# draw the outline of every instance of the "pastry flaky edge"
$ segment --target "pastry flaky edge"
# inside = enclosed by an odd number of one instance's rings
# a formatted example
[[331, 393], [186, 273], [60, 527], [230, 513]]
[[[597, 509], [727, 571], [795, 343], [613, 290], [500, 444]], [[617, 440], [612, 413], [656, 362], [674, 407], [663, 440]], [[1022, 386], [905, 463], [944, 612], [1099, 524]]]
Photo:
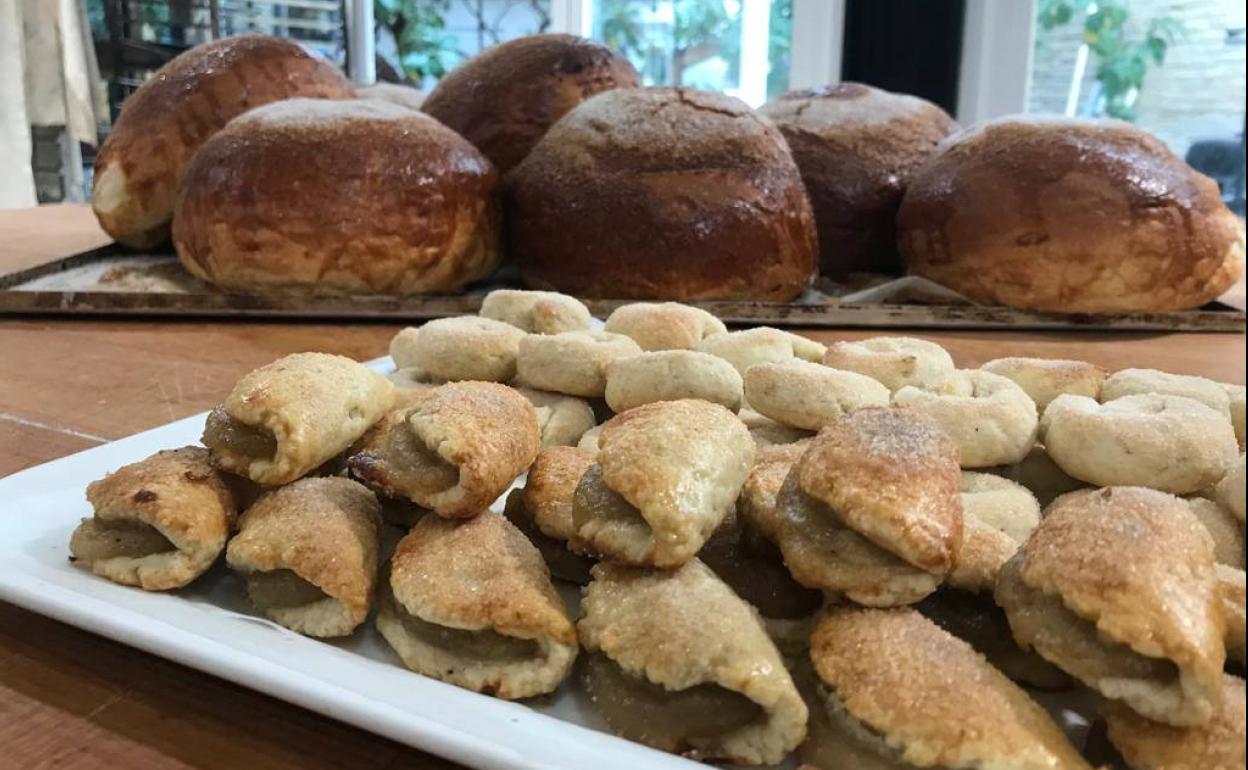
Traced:
[[732, 412], [719, 405], [694, 399], [650, 403], [619, 414], [607, 422], [600, 436], [598, 459], [604, 484], [638, 510], [651, 531], [594, 518], [580, 525], [577, 536], [594, 550], [629, 563], [668, 567], [676, 566], [693, 557], [713, 531], [731, 511], [750, 470], [756, 449], [748, 430]]
[[[468, 520], [452, 520], [426, 516], [398, 544], [391, 563], [390, 596], [383, 602], [376, 619], [377, 628], [409, 669], [461, 687], [511, 700], [552, 692], [569, 674], [579, 649], [576, 629], [555, 589], [540, 553], [523, 534], [499, 514], [487, 512]], [[489, 629], [503, 635], [536, 641], [540, 654], [532, 659], [501, 662], [466, 660], [445, 649], [425, 643], [407, 633], [390, 600], [421, 620], [450, 628], [477, 631]]]
[[816, 624], [809, 653], [816, 674], [848, 713], [900, 753], [905, 762], [918, 767], [980, 767], [998, 770], [1078, 770], [1090, 767], [1047, 712], [971, 647], [910, 608], [872, 609], [845, 605], [826, 608]]
[[[444, 384], [427, 393], [415, 407], [387, 418], [385, 428], [371, 439], [368, 446], [347, 461], [353, 475], [388, 495], [406, 498], [447, 518], [468, 518], [483, 512], [535, 459], [542, 445], [535, 407], [514, 389], [498, 383], [469, 381]], [[401, 484], [390, 468], [397, 459], [386, 431], [409, 431], [414, 438], [458, 470], [458, 482], [447, 490], [431, 493]]]
[[1148, 720], [1119, 702], [1105, 701], [1101, 706], [1107, 725], [1108, 738], [1130, 767], [1139, 770], [1237, 770], [1245, 767], [1245, 681], [1238, 677], [1223, 673], [1221, 681], [1221, 695], [1219, 705], [1207, 723], [1190, 727], [1175, 727]]
[[[209, 569], [223, 550], [237, 514], [237, 503], [223, 475], [210, 464], [208, 451], [198, 446], [158, 452], [139, 462], [127, 465], [88, 485], [85, 496], [94, 509], [94, 517], [83, 519], [70, 538], [70, 558], [88, 566], [94, 573], [115, 582], [154, 591], [174, 589], [186, 585]], [[133, 522], [150, 525], [177, 549], [136, 558], [123, 556], [92, 560], [88, 555], [98, 541], [109, 538], [110, 533], [95, 526], [97, 522]]]
[[251, 458], [228, 450], [212, 452], [213, 462], [219, 467], [265, 485], [282, 485], [297, 479], [343, 451], [392, 407], [394, 387], [385, 377], [346, 357], [319, 353], [299, 353], [283, 357], [244, 376], [223, 403], [224, 411], [237, 421], [269, 430], [277, 441], [277, 451], [272, 459]]
[[1094, 624], [1102, 638], [1127, 645], [1139, 655], [1173, 661], [1179, 673], [1177, 692], [1134, 681], [1119, 683], [1114, 679], [1087, 683], [1107, 697], [1125, 700], [1132, 708], [1152, 718], [1174, 724], [1192, 724], [1207, 721], [1216, 706], [1225, 656], [1225, 622], [1210, 536], [1183, 500], [1162, 492], [1139, 487], [1110, 487], [1070, 493], [1057, 499], [1046, 510], [1044, 518], [1015, 558], [1020, 558], [1019, 578], [1029, 588], [1057, 598], [1080, 619]]
[[744, 696], [762, 707], [765, 717], [695, 747], [703, 759], [722, 758], [745, 764], [774, 764], [780, 762], [805, 736], [808, 711], [756, 611], [739, 597], [699, 560], [693, 559], [673, 571], [650, 570], [613, 563], [600, 563], [591, 570], [593, 580], [584, 590], [578, 627], [583, 645], [588, 652], [601, 652], [625, 672], [675, 692], [708, 682]]
[[355, 481], [340, 477], [306, 478], [264, 494], [239, 518], [239, 530], [226, 549], [228, 566], [241, 574], [286, 569], [319, 588], [327, 597], [304, 606], [265, 609], [265, 614], [280, 625], [311, 637], [334, 637], [348, 635], [364, 621], [372, 605], [376, 587], [379, 557], [380, 505], [372, 492]]

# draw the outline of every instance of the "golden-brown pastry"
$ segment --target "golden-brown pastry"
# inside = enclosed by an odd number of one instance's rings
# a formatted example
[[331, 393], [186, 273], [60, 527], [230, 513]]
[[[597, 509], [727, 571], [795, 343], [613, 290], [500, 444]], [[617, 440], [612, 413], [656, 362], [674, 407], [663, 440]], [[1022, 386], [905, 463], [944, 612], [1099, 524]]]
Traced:
[[483, 298], [479, 312], [479, 316], [505, 322], [529, 333], [548, 334], [589, 329], [591, 325], [591, 316], [587, 307], [575, 297], [555, 292], [498, 289], [490, 292]]
[[1024, 486], [1008, 479], [992, 474], [963, 471], [961, 477], [962, 502], [964, 514], [972, 514], [982, 522], [999, 530], [1021, 545], [1040, 522], [1041, 508], [1039, 502]]
[[409, 327], [399, 332], [390, 343], [390, 354], [397, 368], [419, 368], [428, 378], [438, 381], [474, 380], [500, 382], [508, 382], [516, 375], [516, 361], [519, 344], [526, 334], [512, 325], [494, 319], [471, 316], [432, 319], [420, 327]]
[[1236, 662], [1241, 669], [1245, 667], [1248, 648], [1246, 644], [1246, 623], [1245, 571], [1241, 569], [1219, 564], [1215, 566], [1218, 582], [1219, 594], [1226, 623], [1226, 632], [1225, 641], [1228, 662]]
[[221, 405], [208, 414], [202, 441], [210, 449], [213, 465], [265, 485], [284, 485], [308, 473], [347, 448], [392, 408], [395, 387], [385, 377], [348, 358], [321, 353], [302, 353], [285, 356], [242, 377]]
[[882, 384], [868, 376], [797, 359], [780, 363], [761, 363], [750, 367], [744, 376], [745, 396], [751, 407], [767, 417], [795, 428], [817, 431], [828, 422], [852, 410], [866, 406], [888, 406], [891, 394]]
[[1054, 463], [1071, 476], [1097, 486], [1128, 485], [1145, 486], [1176, 494], [1196, 493], [1222, 478], [1237, 456], [1237, 444], [1232, 427], [1224, 415], [1202, 403], [1185, 397], [1159, 394], [1129, 395], [1101, 404], [1082, 396], [1060, 396], [1047, 407], [1040, 424], [1040, 439]]
[[963, 511], [963, 535], [954, 567], [947, 576], [947, 584], [953, 588], [974, 592], [992, 592], [1000, 572], [1017, 551], [1020, 544], [1000, 530], [986, 523], [970, 511]]
[[585, 590], [578, 627], [587, 655], [585, 680], [593, 701], [615, 733], [651, 746], [705, 760], [723, 759], [745, 764], [778, 764], [804, 738], [807, 711], [779, 654], [760, 623], [757, 614], [696, 558], [673, 570], [650, 570], [603, 562], [592, 568], [593, 580]]
[[1224, 674], [1221, 681], [1221, 694], [1219, 705], [1208, 722], [1197, 726], [1177, 727], [1155, 722], [1139, 715], [1121, 703], [1106, 701], [1103, 706], [1109, 740], [1126, 761], [1131, 770], [1240, 770], [1245, 767], [1247, 735], [1245, 729], [1245, 682], [1240, 677]]
[[198, 45], [167, 63], [128, 98], [121, 113], [96, 158], [92, 204], [102, 227], [114, 238], [136, 248], [152, 247], [167, 237], [183, 169], [202, 144], [234, 117], [262, 104], [297, 97], [349, 99], [355, 94], [350, 82], [332, 66], [292, 41], [264, 35], [240, 35]]
[[374, 495], [358, 483], [339, 477], [305, 478], [264, 494], [240, 517], [238, 534], [228, 543], [227, 564], [246, 579], [247, 592], [252, 604], [277, 623], [308, 636], [331, 637], [348, 635], [366, 619], [374, 597], [378, 566], [379, 505]]
[[603, 428], [595, 463], [580, 477], [573, 500], [573, 516], [577, 537], [590, 549], [609, 558], [636, 565], [675, 567], [690, 559], [733, 508], [754, 458], [755, 446], [745, 426], [727, 408], [704, 401], [687, 399], [648, 404], [613, 417]]
[[1243, 525], [1228, 511], [1216, 502], [1205, 498], [1191, 498], [1186, 501], [1193, 514], [1197, 517], [1211, 536], [1214, 547], [1214, 556], [1217, 563], [1243, 569], [1245, 565], [1245, 542]]
[[684, 398], [699, 399], [718, 404], [735, 411], [740, 407], [743, 396], [742, 377], [732, 365], [719, 357], [690, 350], [664, 350], [644, 353], [614, 360], [607, 367], [604, 397], [608, 406], [618, 413], [652, 402], [676, 400]]
[[1187, 397], [1205, 404], [1220, 413], [1230, 416], [1230, 396], [1224, 385], [1203, 377], [1177, 374], [1151, 369], [1130, 368], [1118, 371], [1109, 376], [1104, 383], [1100, 400], [1108, 402], [1125, 396], [1152, 393]]
[[391, 563], [390, 592], [384, 596], [376, 620], [378, 630], [410, 669], [461, 687], [507, 699], [525, 698], [553, 691], [569, 674], [578, 651], [576, 629], [551, 582], [549, 573], [536, 548], [502, 516], [489, 511], [470, 520], [456, 521], [426, 516], [398, 544]]
[[1043, 445], [1038, 443], [1034, 445], [1029, 453], [1020, 462], [990, 470], [1005, 478], [1021, 485], [1034, 495], [1039, 504], [1044, 507], [1061, 495], [1089, 487], [1087, 483], [1074, 478], [1061, 469], [1052, 459]]
[[1107, 697], [1120, 700], [1144, 716], [1173, 725], [1195, 725], [1208, 720], [1217, 704], [1219, 680], [1225, 656], [1225, 626], [1216, 579], [1211, 538], [1183, 501], [1165, 493], [1139, 487], [1116, 487], [1070, 493], [1054, 502], [1021, 551], [1002, 570], [994, 597], [1007, 613], [1014, 637], [1023, 648], [1033, 650]]
[[508, 497], [504, 513], [536, 546], [555, 577], [583, 585], [589, 581], [589, 569], [596, 561], [577, 537], [572, 511], [574, 493], [581, 476], [594, 462], [595, 452], [574, 447], [557, 446], [544, 448], [529, 469], [523, 490], [513, 490]]
[[1006, 357], [992, 360], [981, 365], [980, 369], [1005, 377], [1019, 386], [1035, 403], [1040, 413], [1056, 397], [1063, 394], [1081, 395], [1099, 400], [1107, 373], [1104, 368], [1087, 362], [1072, 360], [1018, 357]]
[[639, 302], [619, 306], [608, 316], [604, 327], [606, 331], [631, 337], [645, 351], [676, 349], [695, 349], [702, 339], [714, 334], [727, 332], [727, 328], [717, 317], [702, 309], [674, 302], [653, 303]]
[[739, 419], [745, 424], [759, 449], [775, 445], [791, 444], [813, 436], [813, 432], [785, 425], [763, 415], [748, 407], [743, 407], [738, 414]]
[[347, 460], [352, 475], [388, 496], [406, 498], [444, 517], [471, 517], [483, 512], [533, 462], [541, 445], [536, 413], [531, 403], [513, 389], [496, 383], [478, 382], [457, 382], [440, 386], [409, 411], [390, 414], [383, 428], [375, 433], [369, 443]]
[[96, 574], [123, 585], [130, 585], [153, 591], [174, 589], [188, 584], [211, 567], [224, 547], [238, 509], [227, 479], [210, 464], [207, 450], [195, 446], [163, 451], [124, 467], [88, 485], [85, 495], [95, 511], [92, 518], [84, 518], [69, 539], [70, 560], [81, 563]]
[[697, 345], [697, 350], [728, 360], [742, 376], [752, 366], [759, 363], [791, 361], [795, 358], [817, 363], [824, 354], [826, 348], [821, 343], [793, 333], [763, 326], [743, 330], [709, 335]]
[[595, 426], [596, 420], [593, 409], [589, 402], [578, 397], [521, 387], [514, 389], [532, 403], [536, 412], [543, 447], [560, 446], [574, 446], [587, 431]]
[[529, 335], [520, 341], [517, 356], [517, 382], [528, 387], [589, 398], [601, 398], [605, 392], [607, 367], [612, 361], [642, 353], [634, 341], [622, 335], [597, 331], [575, 331], [549, 335]]
[[1245, 463], [1245, 456], [1242, 452], [1237, 459], [1231, 463], [1222, 479], [1215, 485], [1213, 497], [1220, 505], [1235, 516], [1242, 524], [1245, 520], [1245, 490], [1246, 486]]
[[862, 340], [834, 342], [828, 347], [821, 363], [833, 368], [861, 373], [877, 380], [891, 391], [896, 391], [908, 385], [924, 387], [952, 373], [955, 368], [951, 356], [940, 346], [929, 341], [906, 337], [876, 337]]

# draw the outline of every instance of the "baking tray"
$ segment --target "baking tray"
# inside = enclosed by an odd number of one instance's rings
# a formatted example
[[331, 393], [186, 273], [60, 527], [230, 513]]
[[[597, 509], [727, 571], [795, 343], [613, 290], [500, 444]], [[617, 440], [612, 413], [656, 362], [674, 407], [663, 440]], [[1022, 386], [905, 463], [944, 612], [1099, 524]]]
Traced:
[[[485, 293], [494, 288], [519, 287], [518, 275], [506, 268], [488, 282], [470, 288], [465, 294], [398, 297], [371, 295], [314, 296], [309, 294], [259, 295], [227, 294], [193, 278], [168, 254], [139, 254], [111, 245], [0, 276], [0, 314], [65, 314], [111, 316], [253, 317], [403, 321], [476, 313]], [[918, 278], [889, 279], [863, 275], [844, 285], [822, 280], [795, 302], [718, 301], [694, 302], [727, 322], [780, 326], [825, 327], [1139, 331], [1245, 332], [1245, 313], [1241, 310], [1218, 301], [1195, 311], [1104, 315], [1035, 313], [996, 306], [977, 305], [940, 286]], [[587, 300], [592, 313], [604, 317], [624, 300]]]

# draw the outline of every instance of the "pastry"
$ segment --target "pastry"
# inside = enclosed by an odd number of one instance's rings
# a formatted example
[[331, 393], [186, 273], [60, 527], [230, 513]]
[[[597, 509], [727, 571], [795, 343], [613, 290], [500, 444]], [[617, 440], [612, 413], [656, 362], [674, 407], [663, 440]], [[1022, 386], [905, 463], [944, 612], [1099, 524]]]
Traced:
[[663, 350], [613, 360], [606, 368], [605, 400], [608, 406], [617, 413], [652, 402], [685, 399], [699, 399], [721, 405], [735, 412], [741, 405], [743, 392], [742, 377], [727, 361], [712, 355], [688, 350]]
[[209, 413], [202, 440], [211, 452], [213, 465], [265, 485], [281, 485], [302, 477], [347, 448], [391, 408], [395, 387], [383, 376], [348, 358], [320, 353], [300, 353], [285, 356], [242, 377], [222, 404]]
[[554, 691], [570, 672], [578, 651], [577, 631], [551, 582], [549, 573], [536, 548], [501, 515], [489, 512], [462, 522], [426, 516], [398, 543], [391, 564], [389, 591], [383, 598], [375, 623], [382, 636], [411, 670], [467, 689], [507, 699], [526, 698]]
[[791, 361], [795, 358], [815, 362], [820, 360], [826, 348], [820, 343], [802, 336], [781, 330], [763, 326], [739, 331], [708, 335], [698, 344], [697, 350], [723, 358], [733, 365], [742, 376], [747, 369], [758, 363]]
[[619, 306], [608, 316], [604, 327], [605, 331], [629, 336], [645, 351], [676, 349], [695, 349], [704, 338], [714, 334], [727, 332], [727, 328], [717, 317], [702, 309], [674, 302], [653, 303], [639, 302]]
[[1107, 373], [1105, 369], [1087, 362], [1071, 360], [1017, 357], [1008, 357], [991, 360], [981, 365], [980, 369], [1009, 379], [1019, 386], [1035, 403], [1040, 413], [1056, 397], [1063, 394], [1081, 395], [1099, 400]]
[[1245, 568], [1245, 542], [1243, 525], [1228, 511], [1214, 501], [1202, 498], [1191, 498], [1186, 501], [1191, 511], [1200, 521], [1210, 535], [1214, 545], [1215, 562], [1241, 569]]
[[811, 658], [818, 681], [816, 701], [812, 708], [811, 738], [802, 749], [802, 759], [821, 768], [941, 768], [947, 770], [967, 768], [1000, 768], [1004, 770], [1091, 770], [1045, 710], [986, 661], [971, 646], [949, 634], [911, 608], [883, 610], [844, 606], [826, 608], [816, 627], [811, 644]]
[[1203, 403], [1218, 412], [1230, 416], [1230, 396], [1224, 385], [1202, 377], [1176, 374], [1150, 369], [1124, 369], [1114, 373], [1105, 380], [1100, 400], [1108, 402], [1125, 396], [1151, 393], [1186, 397]]
[[605, 392], [607, 366], [614, 360], [639, 354], [641, 350], [633, 340], [622, 335], [597, 331], [576, 331], [550, 335], [529, 335], [520, 341], [517, 356], [517, 381], [528, 387], [589, 398], [601, 398]]
[[1245, 596], [1245, 570], [1220, 564], [1215, 567], [1218, 581], [1219, 595], [1226, 624], [1225, 644], [1228, 662], [1237, 663], [1241, 670], [1245, 667], [1246, 659]]
[[772, 764], [780, 762], [804, 737], [807, 711], [779, 654], [760, 623], [757, 614], [696, 558], [673, 570], [656, 571], [603, 562], [592, 568], [593, 579], [584, 592], [578, 629], [586, 651], [585, 684], [595, 705], [615, 733], [650, 746], [708, 761], [722, 759], [744, 764]]
[[210, 568], [223, 549], [237, 513], [236, 500], [224, 476], [209, 463], [208, 451], [195, 446], [160, 452], [141, 461], [127, 465], [88, 485], [85, 496], [93, 509], [93, 517], [83, 519], [70, 538], [69, 559], [112, 581], [153, 591], [183, 587]]
[[514, 389], [532, 403], [536, 412], [543, 447], [556, 446], [574, 446], [585, 433], [596, 425], [596, 420], [593, 409], [589, 403], [583, 399], [551, 392], [518, 387]]
[[510, 324], [492, 319], [472, 316], [460, 316], [430, 320], [420, 327], [409, 327], [398, 333], [390, 344], [390, 354], [398, 368], [414, 367], [426, 373], [427, 377], [443, 381], [475, 380], [507, 383], [516, 375], [518, 347], [526, 333]]
[[1179, 726], [1200, 724], [1208, 720], [1217, 704], [1219, 679], [1225, 656], [1225, 623], [1220, 605], [1211, 538], [1181, 499], [1143, 487], [1113, 487], [1072, 493], [1055, 501], [1020, 552], [1002, 569], [994, 599], [1006, 610], [1014, 637], [1023, 649], [1032, 649], [1106, 697], [1122, 701], [1147, 718]]
[[1109, 740], [1118, 751], [1132, 770], [1235, 770], [1245, 767], [1246, 756], [1245, 705], [1245, 684], [1242, 678], [1224, 674], [1220, 683], [1221, 695], [1218, 707], [1208, 722], [1199, 726], [1177, 727], [1158, 723], [1141, 716], [1119, 702], [1107, 701], [1103, 707]]
[[400, 368], [386, 376], [396, 387], [396, 393], [403, 390], [412, 391], [426, 391], [431, 390], [446, 381], [431, 377], [424, 369], [409, 366]]
[[582, 449], [596, 454], [599, 449], [599, 438], [606, 423], [596, 426], [585, 432], [578, 441], [576, 445], [578, 449]]
[[585, 330], [590, 328], [592, 319], [588, 308], [576, 298], [555, 292], [498, 289], [488, 293], [482, 301], [479, 316], [508, 323], [526, 332], [541, 334], [554, 334], [567, 331]]
[[240, 517], [238, 534], [228, 543], [227, 564], [245, 579], [247, 594], [253, 605], [274, 621], [296, 632], [315, 637], [347, 636], [364, 621], [373, 603], [378, 568], [379, 505], [373, 494], [358, 483], [341, 477], [304, 478], [284, 487], [265, 493]]
[[616, 416], [604, 426], [595, 463], [582, 474], [574, 494], [572, 514], [577, 538], [602, 556], [631, 564], [674, 568], [691, 558], [732, 509], [754, 459], [755, 446], [743, 424], [726, 408], [703, 401], [689, 399], [648, 404]]
[[963, 471], [961, 477], [961, 496], [964, 513], [972, 514], [982, 522], [999, 530], [1021, 546], [1039, 523], [1041, 516], [1041, 507], [1035, 496], [1020, 484], [993, 474]]
[[462, 382], [440, 386], [414, 408], [391, 415], [369, 443], [347, 460], [351, 475], [388, 496], [406, 498], [444, 517], [459, 518], [475, 516], [485, 510], [534, 460], [541, 445], [535, 408], [513, 389], [496, 383]]
[[936, 382], [954, 372], [955, 367], [951, 356], [940, 345], [924, 340], [906, 337], [876, 337], [855, 341], [841, 341], [830, 344], [821, 362], [832, 368], [860, 373], [876, 379], [892, 392], [909, 385], [923, 387]]
[[581, 476], [594, 463], [595, 453], [581, 448], [560, 446], [544, 448], [529, 469], [523, 489], [511, 491], [505, 509], [506, 516], [537, 546], [554, 577], [583, 585], [588, 582], [590, 568], [596, 560], [588, 553], [585, 545], [577, 538], [573, 515], [573, 496]]
[[1035, 444], [1026, 456], [1020, 462], [1007, 466], [1003, 466], [990, 470], [1006, 479], [1016, 482], [1033, 494], [1041, 507], [1047, 506], [1053, 500], [1064, 494], [1089, 487], [1086, 483], [1070, 476], [1054, 462], [1042, 444]]
[[1082, 396], [1059, 396], [1045, 411], [1040, 426], [1040, 440], [1055, 463], [1070, 476], [1097, 486], [1126, 485], [1146, 486], [1176, 494], [1187, 494], [1199, 491], [1222, 478], [1237, 456], [1237, 445], [1231, 425], [1225, 416], [1204, 404], [1185, 397], [1159, 394], [1130, 395], [1101, 404]]
[[972, 512], [964, 510], [962, 539], [954, 566], [947, 576], [947, 583], [952, 588], [979, 593], [992, 591], [1004, 566], [1016, 553], [1020, 544], [1002, 531], [984, 522]]
[[777, 507], [778, 497], [793, 467], [810, 446], [811, 439], [804, 439], [798, 442], [760, 448], [738, 499], [735, 513], [741, 520], [741, 526], [750, 528], [768, 539], [775, 541], [779, 538], [784, 522], [784, 512]]
[[816, 431], [830, 421], [855, 409], [867, 406], [888, 406], [890, 398], [888, 389], [870, 377], [852, 372], [834, 369], [820, 364], [795, 359], [781, 363], [761, 363], [750, 367], [744, 377], [746, 399], [752, 408], [771, 419], [795, 428]]
[[1231, 419], [1241, 451], [1245, 446], [1246, 386], [1223, 385], [1228, 394]]
[[1231, 463], [1222, 479], [1215, 485], [1213, 495], [1215, 500], [1225, 509], [1234, 515], [1242, 524], [1245, 520], [1245, 456], [1242, 452], [1237, 459]]
[[759, 449], [775, 445], [791, 444], [813, 436], [813, 432], [785, 425], [761, 414], [748, 407], [743, 407], [738, 414], [739, 419], [745, 424]]
[[1035, 443], [1038, 421], [1036, 405], [1024, 391], [1007, 378], [984, 371], [962, 369], [923, 387], [905, 386], [893, 395], [893, 404], [922, 411], [938, 423], [949, 435], [957, 446], [962, 468], [980, 468], [1017, 463], [1025, 457]]

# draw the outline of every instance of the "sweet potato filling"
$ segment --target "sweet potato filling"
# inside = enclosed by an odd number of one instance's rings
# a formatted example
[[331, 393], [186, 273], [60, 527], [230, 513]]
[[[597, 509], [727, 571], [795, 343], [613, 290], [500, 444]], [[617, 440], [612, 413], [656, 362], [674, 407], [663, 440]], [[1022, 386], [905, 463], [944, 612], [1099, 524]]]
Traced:
[[304, 579], [290, 569], [276, 569], [278, 570], [253, 572], [247, 576], [247, 592], [253, 604], [261, 610], [284, 609], [304, 606], [324, 599], [328, 596], [318, 587]]
[[391, 485], [398, 489], [417, 491], [426, 495], [438, 494], [454, 487], [459, 483], [459, 469], [442, 458], [409, 429], [399, 428], [393, 438], [393, 466], [390, 472]]
[[623, 524], [640, 527], [649, 530], [649, 525], [645, 520], [640, 511], [608, 486], [603, 478], [601, 466], [594, 464], [585, 471], [577, 485], [573, 498], [573, 524], [578, 531], [590, 520], [615, 520]]
[[423, 620], [406, 611], [398, 602], [393, 602], [394, 613], [399, 617], [406, 632], [425, 644], [475, 660], [502, 663], [511, 662], [534, 658], [540, 653], [538, 642], [502, 634], [489, 628], [477, 630], [457, 629]]
[[889, 745], [874, 731], [847, 712], [837, 696], [821, 684], [818, 688], [818, 697], [823, 706], [812, 708], [807, 741], [809, 749], [803, 751], [803, 760], [820, 768], [836, 768], [840, 770], [917, 770], [916, 766], [904, 760], [899, 750]]
[[95, 518], [86, 521], [72, 534], [71, 551], [75, 558], [89, 563], [112, 558], [140, 558], [151, 555], [176, 551], [176, 547], [157, 529], [145, 523], [132, 520], [106, 520]]
[[229, 415], [221, 405], [209, 412], [202, 440], [208, 448], [218, 451], [229, 451], [252, 459], [268, 459], [274, 457], [277, 451], [277, 441], [273, 434], [264, 428], [243, 423]]
[[743, 727], [761, 718], [764, 712], [759, 705], [745, 696], [715, 684], [701, 684], [682, 690], [672, 691], [626, 672], [602, 653], [592, 653], [585, 658], [583, 679], [585, 686], [600, 712], [614, 731], [623, 737], [671, 752], [687, 751], [699, 744]]
[[782, 556], [777, 546], [738, 518], [736, 522], [727, 522], [715, 531], [698, 553], [698, 557], [741, 597], [751, 604], [766, 618], [793, 619], [807, 616], [820, 606], [823, 598], [821, 592], [805, 588], [795, 581], [784, 564]]

